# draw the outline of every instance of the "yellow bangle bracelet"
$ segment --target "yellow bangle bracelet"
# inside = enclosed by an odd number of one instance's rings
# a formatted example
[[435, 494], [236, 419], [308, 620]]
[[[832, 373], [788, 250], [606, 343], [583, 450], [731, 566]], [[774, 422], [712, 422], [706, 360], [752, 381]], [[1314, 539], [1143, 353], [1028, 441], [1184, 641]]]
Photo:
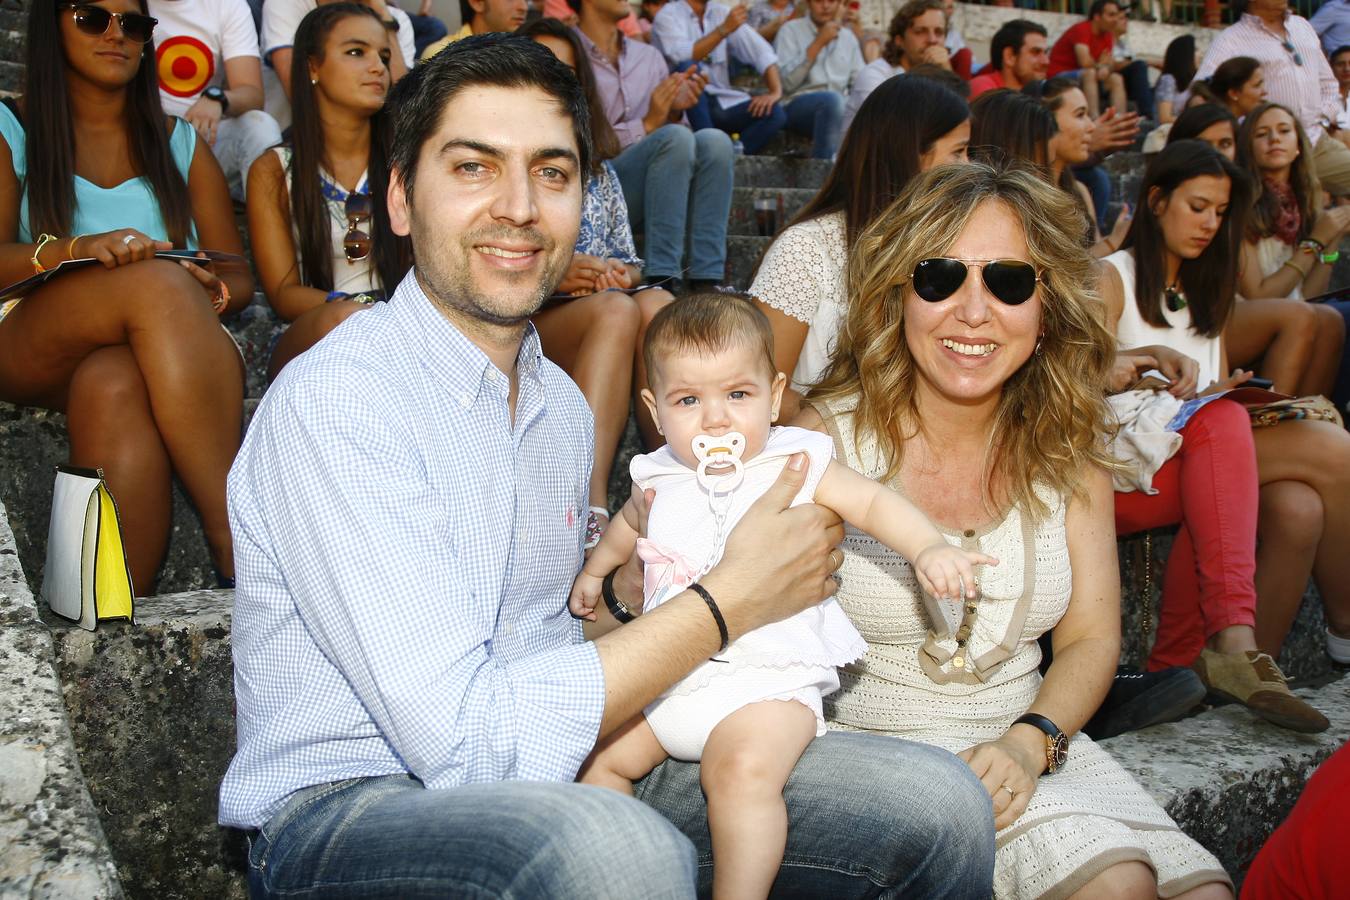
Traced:
[[1302, 278], [1308, 275], [1291, 260], [1286, 260], [1282, 265], [1282, 267], [1286, 266], [1291, 268]]
[[77, 241], [87, 235], [80, 234], [71, 237], [68, 244], [67, 251], [67, 255], [69, 259], [73, 260], [77, 258], [74, 251]]
[[43, 248], [48, 244], [58, 240], [57, 236], [46, 233], [41, 233], [38, 238], [37, 245], [30, 260], [33, 266], [35, 273], [40, 274], [46, 271], [46, 269], [39, 260], [39, 256]]

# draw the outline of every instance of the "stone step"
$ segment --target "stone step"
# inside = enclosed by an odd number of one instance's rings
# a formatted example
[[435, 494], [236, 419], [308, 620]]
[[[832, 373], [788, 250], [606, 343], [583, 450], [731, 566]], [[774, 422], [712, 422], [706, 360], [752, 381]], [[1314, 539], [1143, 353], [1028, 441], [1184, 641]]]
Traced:
[[822, 185], [831, 168], [830, 161], [802, 158], [763, 156], [743, 156], [737, 158], [735, 163], [734, 182], [736, 187], [808, 188], [814, 190]]
[[728, 284], [742, 291], [748, 290], [759, 262], [773, 239], [756, 235], [729, 234], [727, 241], [727, 274], [726, 279]]
[[[170, 897], [243, 897], [240, 836], [214, 825], [216, 793], [234, 746], [229, 630], [233, 592], [199, 591], [153, 598], [139, 605], [137, 626], [108, 622], [93, 634], [62, 624], [53, 625], [53, 644], [73, 732], [89, 791], [99, 811], [127, 894]], [[1180, 722], [1112, 739], [1104, 744], [1189, 833], [1216, 854], [1232, 874], [1239, 877], [1270, 830], [1284, 817], [1313, 768], [1350, 737], [1350, 679], [1340, 676], [1297, 691], [1331, 718], [1332, 729], [1322, 735], [1299, 735], [1267, 725], [1237, 706], [1209, 710]]]
[[[815, 189], [801, 188], [757, 187], [751, 188], [738, 187], [734, 189], [728, 229], [730, 235], [755, 236], [773, 236], [781, 232], [798, 213], [817, 193]], [[771, 204], [765, 222], [761, 223], [755, 204], [760, 201], [767, 201]]]

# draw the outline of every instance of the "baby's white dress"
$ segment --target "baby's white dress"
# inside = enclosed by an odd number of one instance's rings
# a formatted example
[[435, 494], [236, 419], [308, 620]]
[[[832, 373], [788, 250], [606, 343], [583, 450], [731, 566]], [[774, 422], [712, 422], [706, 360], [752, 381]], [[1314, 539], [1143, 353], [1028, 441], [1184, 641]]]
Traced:
[[[716, 657], [700, 665], [645, 709], [646, 718], [666, 752], [678, 759], [698, 761], [710, 732], [724, 717], [747, 704], [771, 699], [802, 702], [816, 714], [818, 736], [826, 733], [821, 698], [840, 687], [836, 667], [860, 658], [867, 650], [864, 640], [832, 597], [821, 604], [743, 635]], [[648, 521], [648, 537], [638, 543], [645, 564], [645, 610], [653, 609], [700, 577], [721, 558], [726, 536], [749, 508], [776, 480], [790, 455], [804, 451], [811, 459], [805, 483], [792, 505], [808, 504], [834, 453], [829, 436], [795, 427], [772, 427], [764, 451], [744, 463], [744, 482], [732, 492], [721, 532], [706, 491], [699, 483], [693, 470], [681, 463], [667, 447], [633, 458], [629, 470], [635, 485], [657, 491]]]

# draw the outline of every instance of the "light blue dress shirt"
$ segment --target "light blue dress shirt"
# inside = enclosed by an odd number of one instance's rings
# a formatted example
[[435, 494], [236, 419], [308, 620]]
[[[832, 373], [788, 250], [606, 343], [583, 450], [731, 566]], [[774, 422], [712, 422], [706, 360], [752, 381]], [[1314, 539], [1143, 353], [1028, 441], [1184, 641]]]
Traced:
[[1319, 36], [1323, 49], [1328, 57], [1341, 47], [1350, 46], [1350, 0], [1325, 0], [1309, 20]]
[[[731, 86], [728, 64], [728, 55], [753, 68], [761, 75], [778, 61], [772, 45], [748, 24], [743, 24], [728, 35], [698, 64], [709, 80], [704, 91], [726, 110], [750, 100], [749, 94]], [[672, 68], [690, 60], [694, 44], [717, 29], [727, 19], [731, 7], [718, 2], [707, 2], [701, 19], [685, 0], [675, 0], [666, 4], [655, 16], [651, 36], [653, 45], [658, 48]]]
[[511, 779], [570, 781], [593, 746], [603, 711], [604, 681], [597, 654], [565, 607], [570, 585], [581, 564], [593, 435], [593, 419], [577, 387], [543, 355], [534, 328], [528, 328], [517, 361], [519, 383], [514, 422], [508, 408], [509, 379], [438, 311], [410, 272], [389, 301], [354, 316], [286, 368], [262, 401], [227, 482], [237, 581], [233, 623], [238, 748], [221, 787], [219, 821], [227, 826], [261, 827], [298, 788], [355, 777], [410, 773], [432, 789]]
[[786, 23], [779, 29], [773, 47], [778, 58], [785, 94], [789, 95], [825, 89], [846, 95], [853, 80], [866, 64], [857, 39], [850, 29], [842, 28], [834, 39], [811, 62], [807, 58], [807, 49], [815, 41], [819, 29], [809, 17], [802, 17]]

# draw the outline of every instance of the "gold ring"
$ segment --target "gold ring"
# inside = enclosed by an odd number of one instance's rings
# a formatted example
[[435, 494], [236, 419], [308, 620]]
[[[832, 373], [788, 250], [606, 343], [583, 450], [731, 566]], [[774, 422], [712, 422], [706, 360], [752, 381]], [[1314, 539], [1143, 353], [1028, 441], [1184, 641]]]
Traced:
[[[830, 552], [830, 558], [832, 567], [832, 571], [837, 572], [842, 566], [845, 557], [843, 551], [837, 548], [836, 548]], [[836, 561], [836, 554], [838, 555]]]
[[1008, 784], [1001, 785], [1001, 790], [1007, 791], [1010, 797], [1010, 800], [1015, 798], [1017, 794]]

